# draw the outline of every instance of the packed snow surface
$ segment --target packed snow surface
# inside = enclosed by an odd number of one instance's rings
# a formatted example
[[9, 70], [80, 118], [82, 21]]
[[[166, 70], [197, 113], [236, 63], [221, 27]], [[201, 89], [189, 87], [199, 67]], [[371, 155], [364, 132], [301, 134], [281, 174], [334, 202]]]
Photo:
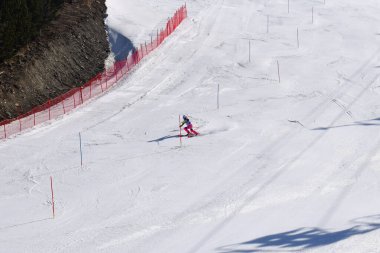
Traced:
[[[110, 91], [60, 119], [38, 127], [0, 143], [0, 252], [49, 252], [141, 252], [184, 253], [207, 252], [229, 253], [256, 252], [380, 252], [380, 5], [378, 0], [325, 0], [290, 0], [289, 13], [287, 0], [189, 0], [187, 4], [190, 16], [166, 42], [145, 59], [136, 70]], [[183, 2], [175, 0], [107, 0], [109, 16], [107, 22], [112, 29], [128, 38], [136, 45], [150, 39]], [[178, 115], [188, 114], [202, 136], [179, 140]], [[53, 179], [56, 215], [53, 220], [51, 211], [50, 175]], [[81, 167], [79, 132], [82, 138], [83, 162]], [[217, 107], [219, 85], [219, 110]]]

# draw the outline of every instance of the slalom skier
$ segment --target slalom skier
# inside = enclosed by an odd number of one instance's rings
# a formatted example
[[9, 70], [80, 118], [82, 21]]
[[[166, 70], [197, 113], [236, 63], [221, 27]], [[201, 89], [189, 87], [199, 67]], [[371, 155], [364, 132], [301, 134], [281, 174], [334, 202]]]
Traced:
[[183, 115], [183, 121], [180, 125], [179, 127], [181, 127], [185, 124], [186, 124], [186, 128], [185, 126], [184, 129], [186, 132], [188, 137], [191, 137], [195, 135], [196, 135], [200, 134], [194, 130], [191, 122], [187, 116], [185, 115]]

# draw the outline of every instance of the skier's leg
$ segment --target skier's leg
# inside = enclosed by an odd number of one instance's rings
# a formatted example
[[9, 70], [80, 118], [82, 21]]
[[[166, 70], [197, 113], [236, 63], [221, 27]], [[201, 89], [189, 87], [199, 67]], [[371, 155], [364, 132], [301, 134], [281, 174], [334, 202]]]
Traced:
[[198, 135], [200, 133], [196, 132], [192, 127], [190, 130], [193, 134]]
[[194, 135], [192, 128], [192, 124], [188, 124], [190, 125], [187, 125], [188, 133], [188, 137], [192, 136], [193, 135]]
[[198, 134], [193, 128], [192, 124], [191, 124], [187, 126], [188, 130], [192, 133], [190, 134], [193, 134], [197, 135]]
[[190, 133], [187, 126], [183, 129], [185, 130], [187, 134], [191, 134]]

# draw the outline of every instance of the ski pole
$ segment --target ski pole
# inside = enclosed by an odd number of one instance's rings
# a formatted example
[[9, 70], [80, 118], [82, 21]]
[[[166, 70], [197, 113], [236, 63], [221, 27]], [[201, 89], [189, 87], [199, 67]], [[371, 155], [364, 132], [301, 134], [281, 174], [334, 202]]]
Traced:
[[181, 126], [180, 127], [181, 123], [180, 114], [179, 116], [179, 134], [180, 132], [179, 136], [180, 142], [180, 146], [182, 146], [182, 139]]

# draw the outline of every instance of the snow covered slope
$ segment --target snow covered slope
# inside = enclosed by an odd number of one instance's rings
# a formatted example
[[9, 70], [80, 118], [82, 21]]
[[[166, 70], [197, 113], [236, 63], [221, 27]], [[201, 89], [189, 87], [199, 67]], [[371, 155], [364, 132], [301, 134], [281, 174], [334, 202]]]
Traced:
[[[187, 2], [189, 17], [167, 41], [147, 58], [136, 71], [112, 91], [61, 119], [0, 143], [0, 252], [148, 252], [177, 253], [204, 252], [380, 252], [380, 130], [380, 81], [380, 6], [377, 1], [334, 0], [314, 1], [290, 0], [289, 14], [286, 0], [195, 0]], [[171, 0], [109, 0], [109, 23], [112, 28], [128, 37], [136, 44], [146, 39], [182, 2]], [[178, 136], [178, 114], [189, 114], [202, 136], [183, 140], [182, 147]], [[50, 175], [54, 178], [56, 217], [51, 220]], [[82, 136], [84, 166], [80, 167], [79, 132]], [[220, 108], [217, 110], [217, 89], [220, 85]], [[281, 83], [277, 75], [277, 60], [280, 68]], [[251, 43], [251, 62], [249, 62], [249, 39]], [[297, 27], [299, 32], [299, 48], [297, 44]]]

